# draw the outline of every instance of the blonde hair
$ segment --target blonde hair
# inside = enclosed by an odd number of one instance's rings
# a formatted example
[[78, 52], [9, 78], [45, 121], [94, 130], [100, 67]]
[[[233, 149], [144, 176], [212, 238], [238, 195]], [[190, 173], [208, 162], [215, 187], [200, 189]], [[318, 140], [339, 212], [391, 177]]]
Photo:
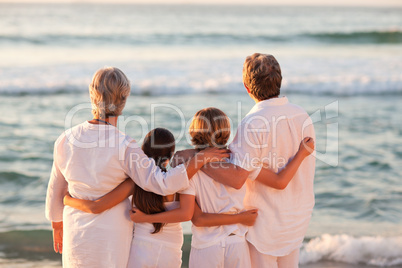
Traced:
[[192, 144], [199, 149], [205, 148], [209, 146], [216, 147], [220, 147], [224, 146], [227, 142], [229, 138], [230, 134], [230, 121], [226, 114], [222, 111], [216, 108], [211, 107], [200, 110], [196, 113], [193, 119], [189, 128], [189, 133], [191, 137]]
[[127, 77], [120, 69], [113, 67], [106, 67], [97, 71], [92, 78], [92, 82], [89, 86], [89, 90], [92, 106], [92, 113], [95, 118], [104, 118], [121, 115], [125, 105], [126, 100], [130, 93], [130, 83]]
[[274, 57], [274, 56], [266, 54], [255, 53], [252, 55], [247, 57], [244, 63], [243, 68], [243, 81], [245, 86], [249, 89], [251, 94], [259, 101], [265, 100], [270, 98], [278, 96], [280, 94], [280, 90], [282, 78], [280, 65]]

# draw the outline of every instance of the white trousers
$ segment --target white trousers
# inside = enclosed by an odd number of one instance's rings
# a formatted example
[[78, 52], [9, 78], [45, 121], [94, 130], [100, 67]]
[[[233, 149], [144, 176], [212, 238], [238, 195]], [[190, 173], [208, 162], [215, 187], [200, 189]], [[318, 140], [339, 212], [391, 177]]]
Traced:
[[203, 249], [191, 248], [189, 264], [189, 268], [251, 268], [250, 256], [249, 253], [248, 244], [244, 237], [234, 236], [229, 236], [225, 239], [217, 244]]
[[130, 254], [127, 268], [180, 268], [182, 263], [182, 251], [180, 247], [176, 248], [157, 241], [146, 240], [134, 237], [132, 241]]
[[253, 268], [299, 268], [299, 253], [300, 249], [296, 249], [289, 254], [288, 255], [279, 257], [267, 255], [260, 252], [250, 243], [248, 243], [249, 247], [251, 262]]

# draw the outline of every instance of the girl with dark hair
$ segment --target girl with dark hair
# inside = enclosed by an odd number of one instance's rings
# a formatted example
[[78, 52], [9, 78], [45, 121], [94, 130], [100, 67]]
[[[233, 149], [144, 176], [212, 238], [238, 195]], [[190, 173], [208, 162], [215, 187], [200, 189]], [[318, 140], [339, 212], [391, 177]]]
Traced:
[[[180, 267], [182, 262], [181, 260], [182, 254], [181, 248], [183, 243], [183, 234], [180, 222], [167, 224], [158, 222], [156, 223], [140, 223], [135, 225], [129, 260], [128, 267], [132, 268], [151, 267], [160, 267], [168, 265], [170, 267]], [[175, 140], [173, 135], [169, 130], [162, 128], [156, 128], [147, 134], [142, 145], [142, 149], [146, 155], [155, 160], [156, 165], [165, 171], [167, 166], [175, 151]], [[193, 207], [187, 207], [188, 202], [185, 197], [181, 197], [180, 202], [177, 194], [167, 196], [163, 196], [150, 192], [146, 191], [135, 185], [132, 200], [133, 206], [147, 214], [153, 214], [170, 210], [175, 209], [181, 206], [193, 211]], [[189, 220], [190, 216], [181, 219], [184, 220]]]
[[[166, 172], [166, 166], [172, 157], [175, 150], [175, 140], [173, 134], [169, 130], [162, 128], [156, 128], [148, 133], [145, 138], [142, 147], [142, 149], [147, 156], [155, 160], [156, 165], [161, 168], [161, 170]], [[166, 196], [166, 197], [150, 192], [144, 190], [136, 185], [134, 185], [134, 189], [132, 203], [135, 207], [148, 214], [152, 214], [164, 211], [166, 211], [164, 202], [167, 202], [177, 195]], [[152, 223], [155, 229], [152, 233], [154, 234], [160, 232], [163, 226], [163, 223]]]

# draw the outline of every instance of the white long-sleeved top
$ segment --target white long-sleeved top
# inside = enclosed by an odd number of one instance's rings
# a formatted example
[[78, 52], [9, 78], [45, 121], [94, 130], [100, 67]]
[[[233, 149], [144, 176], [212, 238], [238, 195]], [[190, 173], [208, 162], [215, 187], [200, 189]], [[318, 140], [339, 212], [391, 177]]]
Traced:
[[164, 173], [156, 166], [154, 161], [146, 156], [136, 142], [113, 126], [84, 122], [63, 133], [57, 140], [54, 147], [54, 160], [46, 197], [46, 217], [51, 221], [57, 222], [62, 221], [64, 226], [63, 249], [63, 267], [126, 267], [132, 235], [132, 223], [128, 215], [130, 204], [128, 200], [100, 214], [89, 214], [63, 205], [63, 199], [67, 191], [75, 198], [90, 200], [96, 200], [112, 190], [129, 176], [140, 188], [163, 195], [172, 194], [187, 187], [189, 183], [185, 167], [181, 165]]
[[250, 227], [246, 237], [248, 241], [254, 245], [256, 249], [262, 253], [273, 256], [284, 256], [301, 246], [309, 223], [314, 205], [314, 193], [313, 188], [315, 168], [315, 158], [312, 154], [304, 160], [292, 180], [284, 190], [277, 190], [269, 187], [255, 180], [262, 166], [266, 165], [275, 172], [281, 170], [297, 152], [301, 141], [305, 137], [311, 137], [315, 139], [314, 127], [308, 114], [300, 107], [290, 103], [286, 97], [281, 97], [258, 102], [245, 117], [239, 126], [235, 137], [229, 148], [232, 153], [231, 162], [251, 172], [246, 182], [247, 190], [244, 202], [246, 207], [255, 207], [259, 209], [257, 218], [254, 226]]

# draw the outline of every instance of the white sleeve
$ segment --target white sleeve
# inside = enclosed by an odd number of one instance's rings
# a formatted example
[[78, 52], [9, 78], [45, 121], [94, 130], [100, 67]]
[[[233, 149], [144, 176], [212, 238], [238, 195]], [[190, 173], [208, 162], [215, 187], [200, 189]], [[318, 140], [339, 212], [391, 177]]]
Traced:
[[54, 147], [54, 159], [46, 196], [46, 208], [45, 213], [47, 219], [54, 222], [58, 222], [63, 221], [63, 215], [64, 205], [63, 200], [68, 190], [68, 184], [60, 170], [58, 166], [58, 160], [57, 147], [59, 143], [57, 140]]
[[[302, 165], [310, 167], [307, 169], [305, 169], [305, 173], [304, 177], [309, 179], [313, 181], [314, 179], [315, 174], [316, 156], [316, 150], [303, 161]], [[305, 121], [309, 123], [305, 124], [308, 126], [303, 129], [303, 138], [308, 137], [309, 137], [313, 138], [317, 148], [317, 143], [314, 126], [312, 122], [310, 117]]]
[[261, 168], [261, 149], [262, 143], [259, 138], [259, 129], [253, 128], [251, 124], [248, 124], [246, 120], [240, 124], [237, 131], [236, 135], [229, 147], [231, 154], [230, 162], [246, 170], [250, 171], [248, 178], [254, 180], [258, 175]]
[[188, 187], [189, 183], [185, 166], [183, 164], [164, 172], [156, 165], [153, 159], [148, 158], [135, 141], [131, 141], [126, 148], [123, 161], [123, 167], [125, 172], [137, 185], [143, 189], [163, 196], [173, 194]]
[[196, 192], [195, 185], [196, 178], [194, 177], [190, 180], [189, 185], [190, 186], [185, 189], [179, 192], [179, 194], [183, 194], [196, 196]]

